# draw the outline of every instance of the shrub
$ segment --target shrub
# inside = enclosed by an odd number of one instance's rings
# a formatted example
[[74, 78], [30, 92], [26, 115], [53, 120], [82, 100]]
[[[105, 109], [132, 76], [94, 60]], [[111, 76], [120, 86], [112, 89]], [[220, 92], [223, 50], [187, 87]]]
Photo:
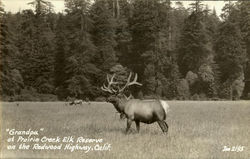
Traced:
[[189, 99], [190, 95], [189, 85], [187, 80], [186, 79], [182, 79], [178, 82], [177, 87], [178, 99], [184, 100]]
[[39, 100], [40, 101], [44, 102], [45, 101], [58, 101], [58, 99], [56, 95], [50, 94], [37, 94], [37, 96]]
[[245, 83], [243, 82], [244, 78], [244, 77], [243, 73], [242, 75], [237, 78], [237, 79], [233, 81], [232, 86], [232, 93], [233, 99], [240, 99], [240, 98], [242, 95], [244, 89]]
[[199, 100], [207, 100], [208, 99], [205, 93], [201, 93], [200, 95], [199, 93]]
[[228, 81], [223, 83], [222, 83], [219, 90], [218, 94], [220, 98], [227, 99], [231, 99], [231, 87], [229, 82]]
[[228, 80], [222, 84], [220, 88], [219, 95], [220, 98], [229, 99], [233, 99], [235, 100], [240, 99], [241, 96], [243, 92], [245, 84], [244, 81], [244, 75], [242, 74], [232, 82], [229, 81], [231, 80]]
[[58, 101], [58, 99], [56, 95], [50, 94], [41, 94], [37, 93], [37, 91], [31, 87], [30, 88], [22, 89], [20, 95], [15, 96], [14, 99], [16, 101]]
[[193, 71], [188, 71], [188, 73], [187, 73], [185, 78], [188, 82], [190, 86], [196, 82], [198, 78], [198, 75], [192, 72]]
[[95, 97], [95, 101], [100, 102], [106, 102], [106, 97], [101, 96], [96, 98]]
[[15, 96], [15, 100], [20, 101], [39, 101], [39, 98], [37, 97], [37, 93], [36, 89], [35, 89], [31, 87], [23, 89], [22, 89], [20, 93], [20, 95]]
[[200, 100], [199, 95], [198, 94], [194, 94], [191, 98], [193, 100]]
[[199, 77], [203, 82], [207, 82], [210, 83], [214, 82], [214, 74], [211, 66], [207, 65], [208, 64], [204, 64], [200, 66], [198, 73]]
[[50, 94], [48, 93], [53, 93], [54, 89], [55, 89], [54, 86], [48, 83], [45, 83], [41, 84], [38, 88], [38, 92], [41, 93]]
[[246, 100], [250, 100], [250, 93], [248, 93], [246, 97]]
[[145, 95], [143, 99], [157, 99], [157, 95]]

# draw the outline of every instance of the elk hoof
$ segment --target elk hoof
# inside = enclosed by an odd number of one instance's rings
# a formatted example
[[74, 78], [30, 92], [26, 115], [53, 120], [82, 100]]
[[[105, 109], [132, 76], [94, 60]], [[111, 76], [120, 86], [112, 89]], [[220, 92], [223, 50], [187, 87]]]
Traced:
[[130, 129], [128, 130], [127, 131], [126, 129], [125, 134], [128, 135], [132, 133], [132, 130]]
[[122, 120], [126, 118], [125, 114], [120, 114], [120, 119]]

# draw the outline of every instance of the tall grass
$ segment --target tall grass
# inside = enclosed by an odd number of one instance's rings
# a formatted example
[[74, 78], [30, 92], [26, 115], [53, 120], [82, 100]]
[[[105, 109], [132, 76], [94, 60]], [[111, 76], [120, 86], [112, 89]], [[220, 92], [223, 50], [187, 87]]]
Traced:
[[[237, 101], [233, 102], [221, 101], [209, 101], [203, 102], [191, 101], [187, 102], [181, 101], [169, 101], [170, 108], [171, 110], [166, 120], [169, 126], [169, 131], [167, 135], [164, 135], [159, 127], [156, 123], [149, 125], [141, 124], [141, 130], [139, 134], [135, 133], [135, 123], [132, 127], [134, 131], [128, 135], [125, 134], [126, 120], [120, 120], [118, 115], [111, 104], [103, 103], [92, 103], [88, 105], [69, 106], [62, 102], [20, 102], [18, 107], [16, 103], [1, 103], [1, 109], [2, 113], [1, 117], [2, 121], [1, 126], [2, 143], [1, 152], [2, 158], [99, 158], [113, 158], [130, 159], [139, 158], [148, 159], [155, 158], [159, 159], [172, 158], [216, 158], [220, 159], [227, 158], [233, 158], [237, 159], [250, 157], [250, 102], [246, 101]], [[112, 147], [110, 151], [92, 151], [85, 153], [82, 151], [76, 151], [72, 152], [61, 150], [40, 151], [36, 150], [6, 150], [7, 143], [6, 141], [9, 136], [5, 131], [14, 127], [17, 130], [26, 130], [30, 129], [37, 130], [44, 127], [44, 131], [40, 132], [40, 136], [56, 137], [73, 136], [75, 137], [82, 136], [86, 138], [102, 138], [105, 143], [110, 143]], [[230, 147], [239, 145], [245, 146], [243, 152], [221, 152], [224, 146]]]

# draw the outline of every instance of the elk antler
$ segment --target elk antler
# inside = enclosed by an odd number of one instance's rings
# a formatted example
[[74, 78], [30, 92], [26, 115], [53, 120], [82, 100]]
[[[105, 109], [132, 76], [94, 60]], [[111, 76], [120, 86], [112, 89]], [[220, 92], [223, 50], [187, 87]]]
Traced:
[[104, 83], [103, 86], [101, 88], [102, 90], [110, 93], [116, 93], [117, 91], [112, 88], [111, 89], [112, 84], [118, 84], [118, 82], [114, 82], [113, 79], [114, 81], [115, 74], [113, 74], [110, 80], [108, 74], [107, 77], [108, 86], [107, 87]]
[[130, 80], [132, 76], [132, 74], [131, 71], [127, 80], [127, 82], [124, 86], [123, 88], [119, 89], [119, 93], [124, 91], [125, 88], [132, 85], [137, 85], [142, 86], [142, 84], [138, 82], [137, 83], [137, 79], [138, 77], [136, 73], [135, 76], [135, 77], [133, 81], [130, 81]]
[[124, 96], [126, 99], [127, 100], [133, 99], [134, 98], [131, 93], [128, 98], [124, 93]]

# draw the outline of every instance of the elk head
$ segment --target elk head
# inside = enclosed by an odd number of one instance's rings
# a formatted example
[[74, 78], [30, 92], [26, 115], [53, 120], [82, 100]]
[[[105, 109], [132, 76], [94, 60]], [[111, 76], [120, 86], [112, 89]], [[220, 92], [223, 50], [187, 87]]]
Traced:
[[111, 94], [111, 95], [107, 100], [107, 102], [112, 103], [120, 115], [121, 118], [125, 117], [124, 114], [124, 107], [125, 103], [129, 101], [132, 97], [131, 93], [129, 97], [126, 96], [124, 92], [126, 89], [127, 88], [132, 85], [137, 85], [141, 86], [142, 84], [136, 81], [138, 77], [136, 73], [135, 76], [133, 80], [131, 80], [132, 75], [131, 71], [126, 81], [126, 83], [124, 86], [120, 87], [122, 83], [116, 82], [114, 81], [116, 73], [115, 75], [114, 73], [110, 79], [108, 75], [107, 76], [107, 85], [103, 84], [103, 85], [101, 88], [102, 90]]

